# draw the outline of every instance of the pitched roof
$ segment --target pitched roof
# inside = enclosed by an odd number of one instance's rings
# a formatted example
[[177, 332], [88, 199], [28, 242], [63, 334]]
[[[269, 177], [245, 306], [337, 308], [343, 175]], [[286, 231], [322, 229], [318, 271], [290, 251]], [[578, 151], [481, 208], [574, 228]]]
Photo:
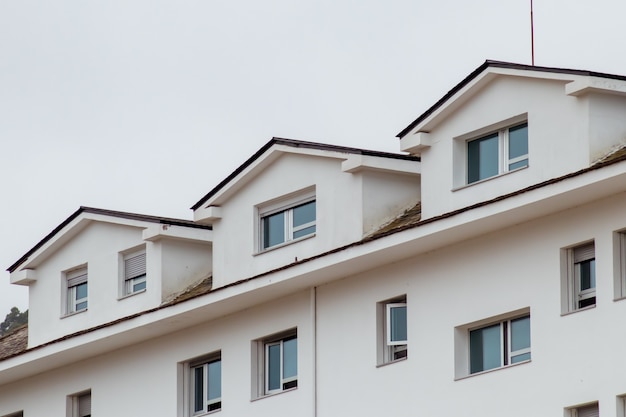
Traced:
[[82, 206], [72, 214], [34, 246], [25, 254], [6, 270], [10, 272], [14, 271], [34, 253], [45, 244], [49, 241], [75, 219], [83, 213], [89, 213], [125, 219], [142, 221], [154, 223], [194, 228], [207, 229], [211, 230], [211, 226], [198, 224], [190, 220], [172, 218], [132, 213], [110, 210]]
[[583, 70], [536, 66], [506, 62], [491, 60], [487, 60], [456, 85], [427, 110], [395, 136], [401, 138], [441, 107], [457, 93], [482, 73], [489, 68], [497, 68], [551, 73], [562, 74], [567, 74], [579, 76], [591, 76], [626, 81], [626, 76]]
[[205, 202], [226, 186], [248, 167], [275, 145], [281, 145], [298, 148], [328, 151], [378, 157], [397, 159], [401, 160], [420, 161], [419, 157], [410, 155], [385, 152], [356, 148], [334, 145], [312, 142], [274, 137], [269, 141], [229, 175], [191, 207], [192, 210], [196, 210]]
[[28, 333], [28, 327], [27, 324], [19, 327], [10, 333], [0, 338], [0, 361], [19, 354], [23, 352], [27, 349]]

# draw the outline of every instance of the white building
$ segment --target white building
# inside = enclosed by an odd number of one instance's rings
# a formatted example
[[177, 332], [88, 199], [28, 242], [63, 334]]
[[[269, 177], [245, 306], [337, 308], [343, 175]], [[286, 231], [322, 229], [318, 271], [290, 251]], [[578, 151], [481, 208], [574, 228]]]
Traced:
[[487, 61], [399, 134], [401, 155], [274, 138], [193, 206], [194, 221], [80, 208], [9, 268], [11, 283], [29, 286], [29, 325], [0, 340], [0, 416], [124, 416], [187, 417], [204, 415], [237, 416], [579, 416], [626, 417], [626, 363], [620, 359], [626, 342], [626, 196], [626, 76]]

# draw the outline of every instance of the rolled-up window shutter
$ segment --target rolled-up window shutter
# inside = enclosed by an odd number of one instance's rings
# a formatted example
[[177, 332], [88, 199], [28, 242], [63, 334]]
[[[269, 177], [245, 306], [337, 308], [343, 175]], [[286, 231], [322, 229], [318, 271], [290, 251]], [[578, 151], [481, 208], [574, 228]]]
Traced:
[[77, 417], [83, 417], [90, 416], [91, 414], [91, 394], [89, 393], [90, 394], [86, 394], [79, 396], [78, 401], [79, 416]]
[[582, 262], [583, 261], [593, 259], [595, 258], [595, 247], [594, 243], [590, 243], [585, 245], [574, 248], [573, 252], [574, 254], [574, 263]]
[[67, 286], [72, 287], [78, 285], [82, 283], [87, 282], [88, 277], [88, 273], [87, 268], [82, 268], [78, 270], [71, 271], [66, 274], [67, 278]]
[[130, 279], [136, 277], [141, 276], [146, 274], [146, 256], [145, 252], [144, 252], [125, 259], [124, 263], [125, 267], [125, 279]]
[[593, 404], [587, 406], [581, 407], [577, 409], [577, 417], [599, 417], [599, 409], [598, 404]]

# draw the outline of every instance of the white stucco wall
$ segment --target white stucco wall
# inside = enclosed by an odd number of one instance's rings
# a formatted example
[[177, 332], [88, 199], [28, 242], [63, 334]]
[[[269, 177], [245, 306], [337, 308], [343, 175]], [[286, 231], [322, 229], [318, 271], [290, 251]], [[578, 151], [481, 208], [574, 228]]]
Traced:
[[[428, 218], [482, 201], [488, 200], [543, 181], [577, 171], [589, 166], [589, 131], [588, 106], [586, 101], [565, 94], [565, 84], [561, 81], [530, 79], [519, 77], [500, 77], [491, 82], [429, 133], [432, 146], [424, 149], [421, 155], [423, 171], [422, 178], [423, 216]], [[518, 116], [528, 120], [529, 167], [525, 169], [466, 186], [466, 139], [478, 137], [500, 127], [500, 123]]]
[[[210, 322], [74, 364], [8, 385], [0, 386], [0, 416], [21, 409], [27, 417], [66, 416], [66, 396], [91, 389], [93, 416], [148, 416], [159, 417], [184, 416], [179, 411], [184, 401], [184, 393], [180, 392], [181, 371], [184, 361], [219, 350], [222, 352], [222, 409], [219, 416], [312, 416], [312, 378], [313, 374], [312, 351], [313, 341], [310, 293], [307, 291]], [[298, 389], [252, 401], [250, 387], [251, 341], [294, 327], [298, 329]]]
[[212, 271], [212, 249], [210, 244], [206, 243], [202, 244], [180, 240], [168, 239], [162, 239], [155, 243], [159, 248], [161, 255], [160, 263], [161, 265], [161, 295], [163, 300], [166, 300], [174, 295], [178, 294], [192, 285], [211, 275]]
[[604, 156], [610, 151], [622, 146], [626, 145], [626, 98], [621, 96], [604, 94], [590, 94], [582, 98], [588, 101], [589, 111], [589, 145], [590, 163]]

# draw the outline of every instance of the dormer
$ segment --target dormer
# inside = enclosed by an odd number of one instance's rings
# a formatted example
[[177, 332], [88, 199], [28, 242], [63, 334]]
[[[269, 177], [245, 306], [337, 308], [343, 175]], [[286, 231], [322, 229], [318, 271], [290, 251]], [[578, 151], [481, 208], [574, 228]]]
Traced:
[[196, 224], [191, 221], [81, 207], [9, 268], [11, 283], [29, 286], [29, 348], [67, 335], [115, 321], [159, 306], [192, 285], [211, 276], [211, 259], [212, 233], [209, 226]]
[[212, 225], [214, 236], [214, 288], [271, 271], [324, 253], [359, 240], [420, 201], [420, 165], [418, 157], [278, 138], [273, 138], [248, 160], [192, 207], [196, 222]]
[[586, 168], [613, 151], [626, 145], [626, 77], [584, 71], [530, 66], [493, 61], [487, 61], [458, 84], [399, 134], [401, 150], [420, 156], [425, 174], [422, 179], [422, 215], [425, 219], [493, 199]]

